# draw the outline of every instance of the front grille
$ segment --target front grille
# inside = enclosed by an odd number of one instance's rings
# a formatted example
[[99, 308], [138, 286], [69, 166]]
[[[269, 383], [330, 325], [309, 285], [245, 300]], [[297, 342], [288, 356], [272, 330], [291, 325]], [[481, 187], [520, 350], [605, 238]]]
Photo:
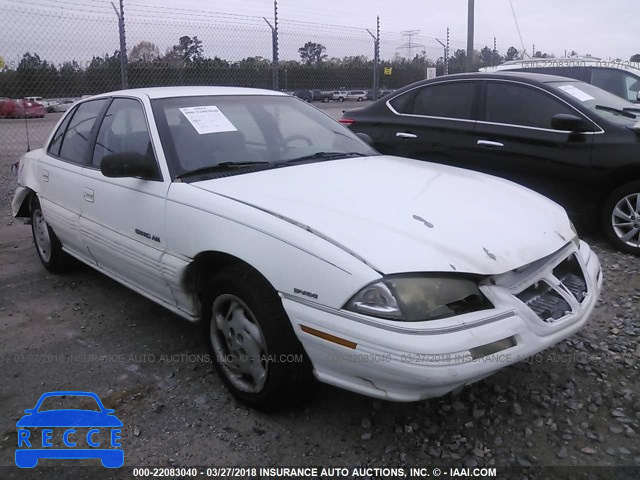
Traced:
[[529, 287], [516, 296], [537, 314], [544, 322], [551, 323], [563, 317], [572, 311], [571, 307], [567, 301], [555, 290], [548, 283], [543, 281], [539, 281]]
[[580, 304], [585, 298], [588, 290], [587, 283], [580, 265], [575, 255], [573, 253], [553, 270], [554, 275], [562, 284], [576, 299]]

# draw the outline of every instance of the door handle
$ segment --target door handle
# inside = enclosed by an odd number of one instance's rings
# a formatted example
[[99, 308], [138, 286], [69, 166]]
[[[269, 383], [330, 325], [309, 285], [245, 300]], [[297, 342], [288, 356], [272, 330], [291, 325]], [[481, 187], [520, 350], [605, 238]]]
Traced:
[[93, 203], [94, 201], [94, 192], [93, 190], [88, 188], [84, 188], [83, 192], [83, 196], [84, 200], [90, 203]]
[[396, 137], [408, 139], [413, 139], [417, 138], [417, 135], [415, 134], [410, 133], [406, 132], [397, 132], [396, 135]]
[[492, 148], [497, 148], [504, 147], [504, 144], [500, 142], [491, 141], [485, 140], [478, 140], [476, 145], [480, 145]]
[[46, 170], [42, 170], [42, 173], [43, 181], [48, 182], [49, 182], [49, 172]]

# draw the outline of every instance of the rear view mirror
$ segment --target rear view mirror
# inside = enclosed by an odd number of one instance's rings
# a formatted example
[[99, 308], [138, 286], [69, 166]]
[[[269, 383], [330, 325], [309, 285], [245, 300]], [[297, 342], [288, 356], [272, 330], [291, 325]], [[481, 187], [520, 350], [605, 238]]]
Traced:
[[557, 130], [561, 130], [575, 132], [580, 132], [587, 131], [588, 129], [586, 122], [581, 118], [575, 115], [569, 114], [557, 114], [552, 117], [551, 121], [551, 125], [553, 129]]
[[137, 177], [154, 180], [158, 178], [158, 173], [157, 166], [153, 158], [136, 152], [122, 152], [107, 155], [101, 159], [101, 171], [104, 176], [113, 178], [132, 177]]

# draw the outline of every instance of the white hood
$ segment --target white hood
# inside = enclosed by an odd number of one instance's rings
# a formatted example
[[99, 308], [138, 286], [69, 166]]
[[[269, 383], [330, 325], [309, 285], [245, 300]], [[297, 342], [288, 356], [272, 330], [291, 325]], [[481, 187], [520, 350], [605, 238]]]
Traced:
[[466, 170], [391, 156], [373, 156], [338, 160], [287, 167], [192, 183], [192, 186], [223, 195], [254, 206], [308, 227], [319, 235], [360, 257], [381, 273], [422, 272], [463, 272], [485, 274], [503, 273], [551, 254], [569, 242], [574, 235], [565, 211], [558, 205], [538, 194], [508, 181]]

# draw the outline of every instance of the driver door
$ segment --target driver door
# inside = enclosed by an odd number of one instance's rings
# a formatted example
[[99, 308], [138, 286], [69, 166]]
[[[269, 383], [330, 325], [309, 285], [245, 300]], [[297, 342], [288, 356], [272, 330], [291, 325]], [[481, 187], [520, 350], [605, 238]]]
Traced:
[[[101, 269], [140, 292], [175, 304], [168, 284], [163, 278], [162, 257], [166, 248], [164, 216], [166, 195], [170, 184], [168, 178], [163, 178], [157, 163], [143, 105], [139, 100], [131, 98], [115, 98], [107, 110], [97, 135], [90, 164], [82, 169], [82, 205], [80, 221], [80, 229], [84, 242]], [[152, 179], [134, 178], [108, 178], [101, 173], [100, 166], [105, 155], [132, 152], [143, 155], [156, 166], [157, 178]]]

